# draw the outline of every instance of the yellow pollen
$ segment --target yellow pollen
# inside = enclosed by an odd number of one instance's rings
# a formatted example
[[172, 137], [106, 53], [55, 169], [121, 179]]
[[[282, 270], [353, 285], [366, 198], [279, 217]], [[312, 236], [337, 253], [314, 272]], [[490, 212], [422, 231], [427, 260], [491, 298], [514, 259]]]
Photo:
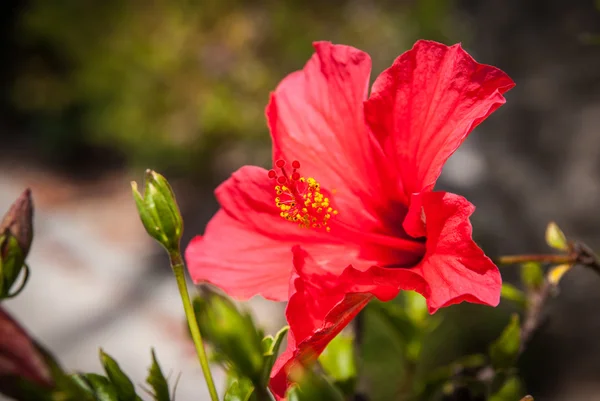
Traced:
[[324, 195], [321, 191], [320, 184], [312, 177], [304, 178], [297, 171], [300, 165], [297, 161], [292, 163], [293, 173], [288, 175], [285, 170], [285, 162], [279, 161], [275, 164], [282, 174], [278, 174], [274, 169], [269, 172], [269, 177], [276, 180], [274, 201], [280, 212], [280, 216], [288, 221], [297, 223], [299, 227], [304, 228], [324, 229], [326, 232], [330, 232], [329, 222], [332, 217], [339, 213], [332, 207], [330, 198]]

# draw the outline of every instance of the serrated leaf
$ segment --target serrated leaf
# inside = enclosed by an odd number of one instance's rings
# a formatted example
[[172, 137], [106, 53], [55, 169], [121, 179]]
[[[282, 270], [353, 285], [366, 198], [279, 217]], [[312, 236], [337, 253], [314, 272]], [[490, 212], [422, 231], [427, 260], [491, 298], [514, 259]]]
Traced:
[[346, 394], [353, 394], [354, 390], [356, 375], [357, 374], [355, 361], [353, 336], [341, 333], [328, 344], [326, 348], [320, 356], [319, 361], [324, 370], [344, 392]]
[[550, 222], [547, 227], [545, 237], [547, 244], [552, 248], [564, 251], [569, 251], [569, 246], [566, 237], [562, 231], [555, 222]]
[[509, 300], [516, 303], [521, 307], [525, 307], [526, 303], [526, 298], [524, 293], [520, 290], [514, 286], [508, 283], [503, 283], [501, 289], [501, 297], [504, 299]]
[[521, 267], [521, 279], [524, 284], [529, 288], [534, 290], [539, 289], [543, 285], [544, 279], [544, 274], [540, 263], [534, 262], [526, 262]]
[[116, 389], [120, 401], [135, 401], [137, 396], [136, 394], [134, 385], [125, 373], [121, 369], [117, 362], [109, 355], [105, 353], [101, 348], [100, 350], [100, 356], [101, 362], [108, 377]]
[[145, 381], [150, 385], [153, 390], [152, 396], [155, 401], [171, 401], [168, 384], [164, 376], [156, 357], [154, 349], [153, 348], [151, 352], [152, 358], [152, 364], [149, 370], [149, 373]]
[[514, 314], [512, 317], [510, 322], [504, 330], [501, 335], [490, 347], [489, 353], [493, 367], [497, 369], [507, 369], [514, 366], [519, 353], [520, 345], [521, 341], [520, 324], [518, 315]]
[[560, 281], [565, 274], [574, 266], [570, 264], [563, 264], [554, 267], [549, 270], [548, 275], [548, 280], [551, 284], [557, 286]]

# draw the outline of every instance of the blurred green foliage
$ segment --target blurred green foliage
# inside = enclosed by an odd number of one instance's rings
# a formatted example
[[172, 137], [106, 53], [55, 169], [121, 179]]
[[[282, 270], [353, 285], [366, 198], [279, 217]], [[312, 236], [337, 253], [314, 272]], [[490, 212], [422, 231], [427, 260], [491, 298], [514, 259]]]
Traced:
[[[38, 117], [42, 122], [44, 135], [59, 138], [60, 148], [70, 141], [82, 142], [115, 150], [122, 154], [134, 165], [174, 169], [208, 175], [214, 158], [237, 146], [267, 148], [269, 143], [263, 114], [270, 92], [285, 75], [302, 67], [312, 52], [311, 41], [328, 40], [361, 48], [373, 55], [375, 73], [379, 72], [420, 37], [450, 41], [449, 27], [456, 30], [457, 24], [452, 24], [452, 2], [444, 0], [417, 0], [372, 2], [364, 0], [307, 1], [239, 0], [174, 1], [64, 0], [60, 2], [32, 0], [22, 12], [18, 28], [19, 45], [29, 50], [12, 89], [12, 101], [17, 108]], [[268, 163], [268, 152], [261, 152], [262, 156], [233, 162]]]

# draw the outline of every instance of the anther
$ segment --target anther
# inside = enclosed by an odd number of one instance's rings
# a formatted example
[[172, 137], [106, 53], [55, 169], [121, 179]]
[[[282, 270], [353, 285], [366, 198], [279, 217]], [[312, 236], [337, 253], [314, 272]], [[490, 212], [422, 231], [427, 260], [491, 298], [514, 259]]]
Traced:
[[275, 170], [268, 170], [268, 178], [275, 179], [277, 184], [274, 187], [276, 197], [274, 198], [275, 204], [279, 210], [281, 217], [291, 222], [296, 222], [300, 228], [306, 228], [325, 229], [328, 233], [330, 229], [328, 225], [330, 219], [337, 214], [337, 210], [333, 209], [330, 204], [330, 199], [322, 193], [319, 183], [312, 177], [303, 178], [298, 170], [300, 167], [300, 163], [297, 159], [291, 162], [292, 169], [291, 174], [285, 170], [286, 162], [280, 159], [275, 162]]

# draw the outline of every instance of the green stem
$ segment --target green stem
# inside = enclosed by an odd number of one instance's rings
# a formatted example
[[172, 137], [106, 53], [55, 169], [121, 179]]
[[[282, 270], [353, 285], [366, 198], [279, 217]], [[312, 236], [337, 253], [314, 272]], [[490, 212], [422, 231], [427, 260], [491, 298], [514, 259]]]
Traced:
[[557, 264], [575, 263], [576, 257], [569, 255], [513, 255], [509, 256], [503, 256], [496, 259], [495, 263], [500, 265], [521, 264], [521, 263], [534, 262]]
[[256, 396], [259, 401], [273, 401], [273, 398], [268, 390], [261, 385], [263, 384], [257, 383], [255, 384], [254, 385], [254, 392]]
[[213, 378], [210, 369], [207, 356], [204, 347], [202, 338], [189, 295], [185, 278], [184, 266], [180, 251], [178, 250], [169, 253], [171, 265], [175, 276], [182, 301], [186, 317], [193, 341], [209, 392], [212, 401], [219, 401]]

